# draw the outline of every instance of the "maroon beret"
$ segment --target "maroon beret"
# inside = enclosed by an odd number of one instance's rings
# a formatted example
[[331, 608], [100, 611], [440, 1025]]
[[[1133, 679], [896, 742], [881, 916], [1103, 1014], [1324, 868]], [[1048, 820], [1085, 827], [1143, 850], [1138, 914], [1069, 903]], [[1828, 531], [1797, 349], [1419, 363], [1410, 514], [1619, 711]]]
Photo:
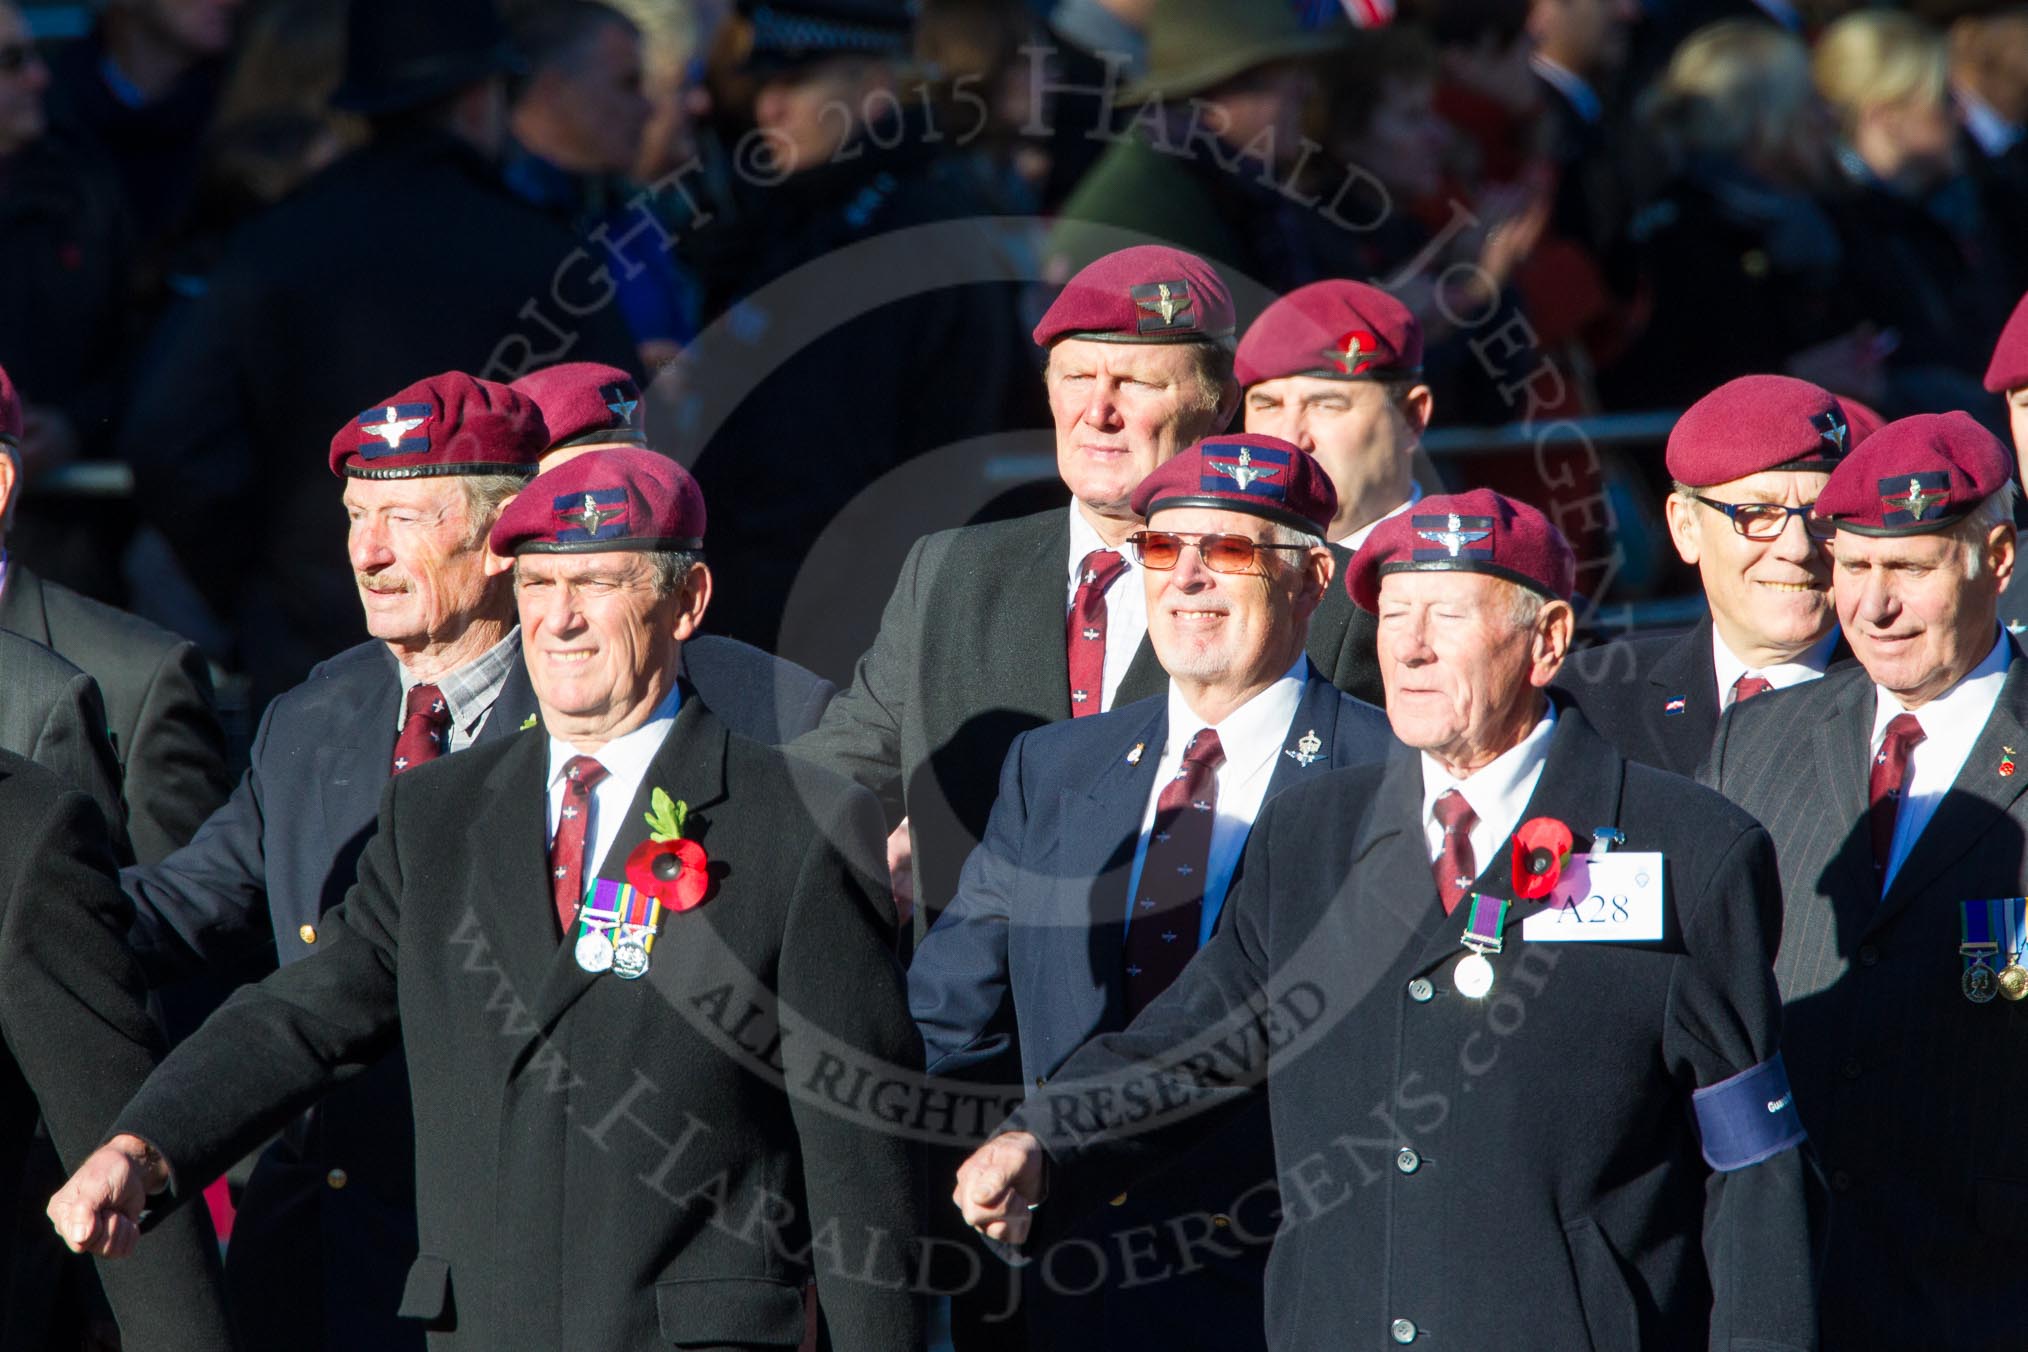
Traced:
[[1839, 395], [1839, 402], [1845, 414], [1848, 427], [1848, 449], [1854, 449], [1885, 425], [1887, 420], [1877, 411], [1849, 396]]
[[1984, 388], [1992, 393], [2003, 394], [2028, 385], [2028, 294], [2024, 294], [2012, 312], [1997, 341], [1984, 380]]
[[412, 385], [349, 420], [332, 439], [328, 461], [333, 474], [368, 479], [403, 479], [448, 475], [532, 474], [549, 441], [541, 414], [535, 403], [509, 386], [449, 371]]
[[1817, 385], [1785, 375], [1749, 375], [1730, 380], [1699, 399], [1676, 421], [1667, 441], [1666, 466], [1673, 479], [1690, 487], [1706, 487], [1773, 470], [1833, 470], [1849, 449], [1846, 414], [1835, 396]]
[[537, 476], [504, 510], [492, 530], [488, 547], [502, 557], [526, 553], [585, 553], [621, 551], [682, 551], [702, 548], [706, 519], [704, 499], [695, 479], [675, 461], [655, 451], [615, 447], [587, 452]]
[[1539, 509], [1482, 487], [1458, 494], [1425, 497], [1404, 513], [1382, 520], [1355, 554], [1346, 575], [1347, 590], [1356, 605], [1369, 612], [1377, 612], [1381, 578], [1393, 572], [1454, 571], [1482, 573], [1500, 577], [1555, 600], [1569, 600], [1575, 588], [1576, 557], [1564, 536]]
[[1146, 476], [1131, 495], [1131, 509], [1144, 519], [1166, 508], [1199, 507], [1250, 513], [1310, 534], [1323, 535], [1337, 509], [1337, 494], [1328, 476], [1311, 456], [1285, 440], [1260, 434], [1237, 433], [1202, 439]]
[[1843, 461], [1815, 503], [1815, 516], [1834, 519], [1838, 528], [1869, 536], [1905, 536], [1939, 531], [1961, 520], [2009, 480], [2014, 461], [2004, 446], [1965, 412], [1916, 415], [1889, 423]]
[[18, 447], [23, 430], [23, 408], [17, 391], [10, 377], [4, 369], [0, 369], [0, 443]]
[[1233, 301], [1224, 282], [1210, 263], [1188, 252], [1164, 246], [1146, 245], [1127, 248], [1098, 259], [1072, 277], [1033, 330], [1034, 343], [1045, 348], [1061, 337], [1123, 342], [1170, 343], [1231, 337], [1236, 323]]
[[646, 442], [639, 415], [640, 391], [632, 376], [620, 368], [593, 362], [570, 362], [548, 367], [521, 377], [510, 386], [537, 404], [548, 429], [549, 450], [591, 444], [644, 446]]
[[1286, 376], [1378, 380], [1404, 378], [1419, 374], [1423, 357], [1422, 333], [1413, 313], [1397, 299], [1376, 286], [1334, 278], [1305, 285], [1274, 301], [1247, 330], [1237, 349], [1235, 368], [1242, 387]]

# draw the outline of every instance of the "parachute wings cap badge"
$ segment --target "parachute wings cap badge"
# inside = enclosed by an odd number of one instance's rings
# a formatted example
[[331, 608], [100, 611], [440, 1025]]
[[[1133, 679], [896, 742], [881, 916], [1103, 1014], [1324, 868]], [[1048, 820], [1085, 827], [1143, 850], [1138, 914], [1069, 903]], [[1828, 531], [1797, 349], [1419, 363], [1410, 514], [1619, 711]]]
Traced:
[[1379, 360], [1380, 345], [1375, 334], [1368, 330], [1353, 330], [1341, 336], [1334, 347], [1323, 349], [1321, 355], [1338, 366], [1346, 376], [1362, 375]]
[[1417, 548], [1413, 553], [1415, 561], [1476, 556], [1490, 557], [1492, 550], [1490, 539], [1494, 522], [1491, 517], [1468, 516], [1451, 513], [1441, 517], [1416, 515], [1411, 522], [1417, 537], [1440, 547], [1436, 549]]
[[600, 393], [608, 409], [619, 423], [631, 427], [634, 423], [634, 416], [640, 401], [630, 388], [616, 384], [601, 387]]
[[1206, 465], [1210, 472], [1233, 480], [1242, 492], [1249, 491], [1251, 485], [1258, 481], [1273, 479], [1280, 474], [1285, 466], [1256, 467], [1252, 458], [1251, 448], [1242, 446], [1235, 460], [1229, 463], [1207, 458]]
[[1138, 309], [1145, 312], [1137, 325], [1137, 333], [1144, 334], [1193, 330], [1198, 326], [1196, 312], [1188, 282], [1178, 280], [1131, 286], [1130, 295]]
[[1946, 501], [1950, 497], [1948, 472], [1938, 472], [1881, 478], [1877, 485], [1887, 525], [1901, 525], [1921, 522], [1930, 509]]
[[556, 497], [553, 504], [557, 537], [588, 540], [598, 539], [605, 535], [626, 535], [628, 511], [624, 489], [596, 490]]
[[1839, 409], [1829, 409], [1812, 416], [1811, 422], [1817, 429], [1822, 440], [1835, 449], [1835, 458], [1842, 458], [1849, 449], [1849, 425]]
[[434, 411], [432, 404], [419, 402], [395, 404], [368, 410], [357, 417], [357, 425], [363, 436], [357, 454], [368, 460], [399, 454], [419, 454], [430, 449], [429, 437], [410, 437], [410, 433], [428, 422]]

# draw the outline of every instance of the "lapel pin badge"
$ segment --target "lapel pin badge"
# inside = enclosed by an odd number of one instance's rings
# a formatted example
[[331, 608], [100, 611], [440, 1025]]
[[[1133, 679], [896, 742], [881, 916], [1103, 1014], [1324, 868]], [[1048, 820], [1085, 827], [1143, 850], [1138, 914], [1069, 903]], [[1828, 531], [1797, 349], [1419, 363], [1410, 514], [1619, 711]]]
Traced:
[[1681, 715], [1686, 710], [1687, 698], [1683, 696], [1676, 696], [1668, 699], [1665, 703], [1663, 711], [1665, 716]]
[[1306, 768], [1322, 758], [1320, 753], [1322, 744], [1314, 729], [1310, 729], [1298, 741], [1295, 750], [1284, 749], [1284, 754], [1297, 762], [1301, 767]]
[[2010, 747], [2003, 746], [2001, 759], [1998, 766], [1998, 773], [2003, 777], [2011, 777], [2016, 771], [2015, 750]]
[[1131, 766], [1137, 766], [1141, 761], [1145, 747], [1145, 742], [1137, 742], [1126, 756], [1126, 763]]
[[519, 726], [519, 730], [525, 731], [536, 726], [539, 720], [537, 714], [530, 714]]

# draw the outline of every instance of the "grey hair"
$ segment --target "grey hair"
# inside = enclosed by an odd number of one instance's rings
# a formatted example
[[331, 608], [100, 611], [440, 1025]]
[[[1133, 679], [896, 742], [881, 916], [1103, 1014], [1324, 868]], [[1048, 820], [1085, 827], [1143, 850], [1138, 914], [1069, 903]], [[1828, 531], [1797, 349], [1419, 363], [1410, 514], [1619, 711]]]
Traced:
[[1515, 630], [1533, 630], [1547, 602], [1547, 598], [1530, 588], [1502, 579], [1510, 591], [1509, 602], [1509, 620]]
[[1952, 530], [1964, 548], [1966, 578], [1975, 580], [1982, 575], [1984, 568], [1983, 552], [1987, 537], [1997, 528], [2003, 526], [2012, 527], [2019, 489], [2010, 478], [1985, 498], [1962, 520]]
[[1269, 543], [1292, 546], [1300, 546], [1307, 549], [1321, 548], [1325, 547], [1325, 541], [1317, 534], [1306, 532], [1280, 522], [1272, 522]]
[[472, 527], [471, 544], [475, 545], [486, 538], [507, 502], [525, 488], [530, 481], [526, 476], [506, 474], [459, 476], [458, 482], [463, 491], [467, 518]]
[[657, 599], [665, 598], [677, 591], [692, 568], [704, 561], [702, 551], [661, 551], [648, 553], [647, 560], [653, 572]]

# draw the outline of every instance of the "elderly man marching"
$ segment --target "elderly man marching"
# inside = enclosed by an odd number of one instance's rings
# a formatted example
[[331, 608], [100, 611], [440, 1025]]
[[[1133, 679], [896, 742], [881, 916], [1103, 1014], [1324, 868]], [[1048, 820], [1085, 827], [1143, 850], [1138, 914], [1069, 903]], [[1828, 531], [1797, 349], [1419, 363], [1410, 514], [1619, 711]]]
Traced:
[[920, 1304], [908, 1289], [908, 1241], [920, 1232], [920, 1172], [913, 1147], [821, 1091], [826, 1061], [902, 1085], [921, 1067], [878, 875], [881, 820], [871, 795], [730, 731], [679, 677], [680, 653], [710, 601], [702, 497], [685, 471], [649, 451], [602, 451], [535, 478], [493, 527], [491, 553], [513, 560], [522, 645], [541, 725], [393, 777], [352, 891], [325, 919], [315, 953], [239, 993], [147, 1081], [99, 1149], [50, 1204], [51, 1219], [72, 1246], [115, 1256], [131, 1248], [149, 1194], [173, 1204], [361, 1065], [399, 1047], [413, 1093], [419, 1247], [401, 1304], [439, 1349], [788, 1345], [805, 1336], [803, 1284], [814, 1275], [828, 1347], [906, 1352], [922, 1339]]
[[1030, 1205], [1077, 1215], [1198, 1140], [1253, 1097], [1267, 1097], [1284, 1203], [1267, 1275], [1268, 1346], [1320, 1352], [1416, 1344], [1520, 1352], [1602, 1349], [1810, 1348], [1816, 1344], [1801, 1129], [1778, 1052], [1780, 1009], [1769, 968], [1780, 913], [1768, 836], [1742, 812], [1677, 776], [1625, 761], [1577, 713], [1545, 696], [1572, 634], [1573, 554], [1541, 513], [1485, 490], [1429, 499], [1374, 530], [1348, 579], [1357, 603], [1376, 612], [1389, 719], [1401, 744], [1384, 765], [1338, 771], [1275, 798], [1256, 822], [1218, 934], [1129, 1028], [1087, 1044], [960, 1172], [954, 1199], [989, 1237], [1018, 1241], [1031, 1226]]
[[1946, 1347], [1961, 1352], [2019, 1348], [2028, 1241], [2019, 1216], [2028, 1194], [2028, 1143], [2015, 1076], [2028, 1032], [2028, 952], [2021, 894], [2028, 892], [2028, 777], [2016, 769], [2028, 746], [2028, 663], [2001, 631], [1996, 610], [2017, 566], [2010, 458], [1998, 440], [1962, 412], [1890, 422], [1844, 460], [1817, 499], [1816, 512], [1832, 526], [1836, 611], [1859, 665], [1736, 711], [1721, 725], [1702, 778], [1766, 824], [1779, 856], [1785, 915], [1777, 969], [1799, 1105], [1833, 1188], [1821, 1310], [1827, 1348]]

